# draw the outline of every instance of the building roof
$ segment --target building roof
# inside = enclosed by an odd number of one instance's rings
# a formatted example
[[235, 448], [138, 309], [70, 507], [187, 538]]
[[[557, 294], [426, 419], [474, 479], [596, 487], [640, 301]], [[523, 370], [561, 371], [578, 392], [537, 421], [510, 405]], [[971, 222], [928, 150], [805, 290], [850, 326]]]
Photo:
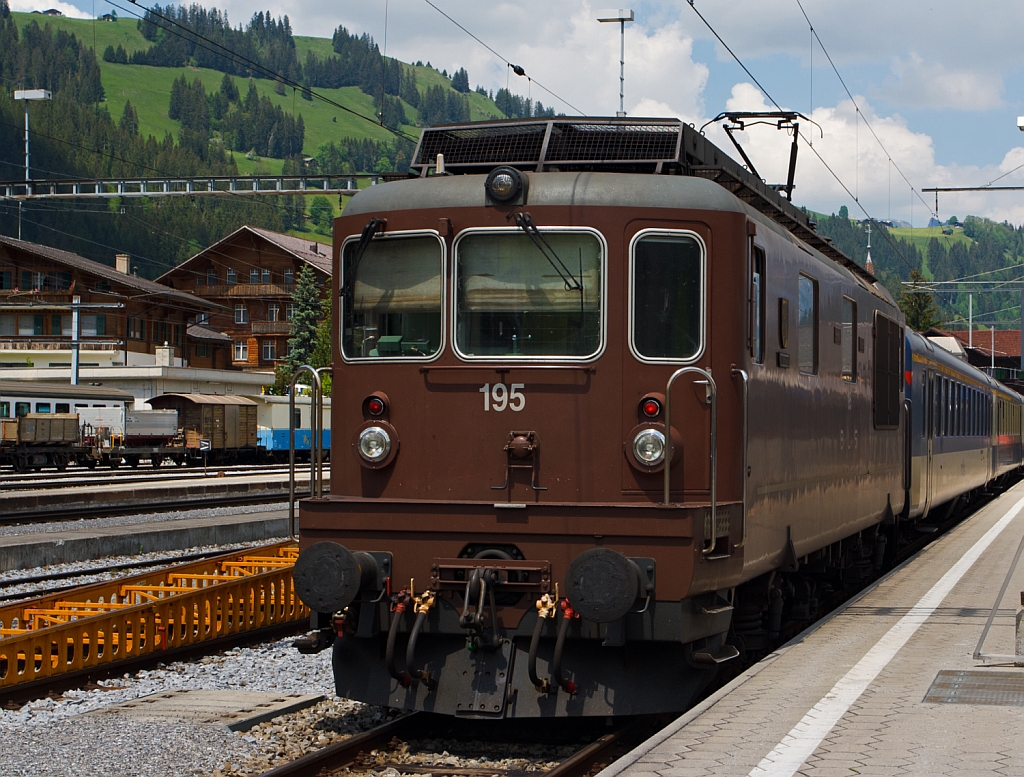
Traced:
[[128, 288], [140, 293], [138, 296], [164, 297], [169, 301], [186, 304], [193, 309], [202, 310], [227, 310], [221, 306], [188, 292], [174, 290], [163, 284], [117, 271], [114, 267], [94, 261], [68, 251], [0, 235], [0, 244], [76, 269], [93, 274], [108, 281]]
[[205, 342], [229, 344], [233, 342], [231, 336], [203, 325], [195, 324], [190, 324], [187, 329], [187, 337], [190, 339]]
[[[1002, 357], [1019, 358], [1021, 354], [1021, 330], [994, 330], [994, 354], [997, 358]], [[975, 330], [973, 334], [973, 350], [991, 356], [993, 352], [992, 340], [993, 336], [992, 330]], [[966, 331], [947, 332], [946, 334], [956, 338], [966, 349], [970, 340], [970, 333]]]
[[242, 396], [206, 394], [189, 394], [168, 393], [146, 400], [153, 408], [163, 408], [174, 407], [179, 399], [196, 404], [227, 405], [256, 405], [255, 401]]
[[19, 396], [69, 399], [98, 400], [109, 400], [129, 402], [134, 401], [134, 395], [127, 391], [111, 387], [104, 387], [88, 385], [59, 384], [30, 381], [0, 379], [0, 396], [13, 397]]
[[209, 253], [217, 253], [220, 246], [234, 241], [243, 234], [249, 234], [273, 244], [329, 277], [332, 275], [332, 258], [330, 248], [322, 246], [314, 241], [296, 237], [261, 228], [245, 225], [238, 229], [157, 278], [157, 282], [163, 282], [172, 274], [187, 267], [191, 264]]

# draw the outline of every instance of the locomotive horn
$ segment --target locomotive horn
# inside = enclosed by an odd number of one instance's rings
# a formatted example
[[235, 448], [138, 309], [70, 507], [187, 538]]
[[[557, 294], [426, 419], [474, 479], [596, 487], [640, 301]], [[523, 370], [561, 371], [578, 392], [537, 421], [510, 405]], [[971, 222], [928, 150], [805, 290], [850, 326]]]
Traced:
[[641, 574], [635, 563], [617, 551], [605, 548], [592, 548], [578, 555], [570, 564], [566, 577], [566, 594], [570, 604], [583, 618], [596, 623], [608, 623], [619, 619], [629, 612], [639, 594]]
[[377, 561], [365, 552], [352, 552], [340, 544], [329, 541], [320, 541], [302, 551], [293, 568], [293, 576], [296, 593], [302, 601], [314, 611], [332, 613], [342, 610], [355, 600], [361, 590], [374, 585], [378, 574]]

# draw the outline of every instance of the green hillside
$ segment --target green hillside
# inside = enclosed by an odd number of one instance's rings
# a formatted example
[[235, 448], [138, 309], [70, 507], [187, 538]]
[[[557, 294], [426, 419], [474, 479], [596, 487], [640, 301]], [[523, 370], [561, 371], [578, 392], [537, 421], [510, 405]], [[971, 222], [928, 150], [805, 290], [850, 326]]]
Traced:
[[[224, 73], [210, 69], [158, 67], [107, 62], [101, 59], [107, 46], [122, 46], [130, 56], [135, 51], [148, 49], [152, 44], [138, 31], [136, 18], [124, 18], [111, 22], [50, 17], [27, 13], [11, 13], [20, 30], [32, 21], [74, 34], [87, 46], [95, 49], [106, 97], [104, 104], [116, 121], [121, 115], [128, 100], [137, 110], [140, 134], [162, 138], [167, 132], [178, 139], [180, 123], [167, 117], [171, 83], [184, 74], [189, 81], [199, 78], [209, 93], [218, 91]], [[255, 79], [260, 97], [266, 96], [284, 111], [302, 116], [305, 124], [304, 153], [312, 156], [322, 144], [344, 138], [368, 139], [378, 142], [391, 142], [395, 136], [385, 128], [317, 99], [309, 102], [289, 88], [284, 95], [276, 94], [272, 80]], [[377, 113], [373, 98], [355, 86], [337, 89], [316, 88], [315, 92], [363, 116], [372, 117]], [[294, 36], [299, 62], [303, 62], [310, 49], [321, 59], [334, 55], [330, 39]], [[233, 155], [240, 172], [280, 173], [284, 160], [267, 158], [252, 161], [236, 151]], [[503, 115], [491, 100], [481, 94], [469, 93], [471, 120], [499, 119]], [[417, 88], [422, 93], [430, 86], [451, 86], [451, 81], [433, 68], [408, 66], [415, 71]], [[404, 124], [401, 129], [408, 135], [418, 136], [419, 127]], [[247, 86], [245, 77], [235, 77], [236, 85], [244, 95]], [[416, 109], [404, 102], [405, 113], [411, 119], [417, 116]]]
[[893, 236], [898, 237], [912, 243], [922, 251], [926, 251], [929, 243], [932, 239], [937, 239], [942, 246], [948, 251], [953, 244], [960, 243], [969, 246], [975, 242], [966, 235], [963, 229], [954, 229], [952, 234], [948, 235], [942, 234], [943, 227], [927, 227], [925, 228], [890, 228], [889, 231]]

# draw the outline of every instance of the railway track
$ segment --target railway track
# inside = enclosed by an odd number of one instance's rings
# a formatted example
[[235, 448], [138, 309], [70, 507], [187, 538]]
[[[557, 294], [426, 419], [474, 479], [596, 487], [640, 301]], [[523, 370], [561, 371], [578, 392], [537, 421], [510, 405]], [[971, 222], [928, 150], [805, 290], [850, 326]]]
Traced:
[[[90, 471], [57, 473], [34, 473], [30, 475], [15, 475], [10, 472], [0, 472], [0, 493], [15, 491], [57, 489], [79, 486], [89, 486], [145, 483], [154, 482], [194, 481], [219, 477], [221, 473], [228, 476], [255, 474], [265, 475], [288, 474], [288, 467], [279, 465], [246, 465], [242, 466], [214, 466], [206, 469], [169, 467], [145, 471], [128, 470], [121, 474], [106, 472], [99, 473]], [[309, 464], [296, 464], [297, 479], [308, 478]], [[324, 464], [325, 472], [329, 473], [329, 464]]]
[[[264, 772], [260, 777], [322, 777], [337, 774], [381, 773], [412, 775], [436, 775], [440, 777], [522, 777], [526, 775], [550, 777], [586, 777], [607, 765], [662, 727], [669, 720], [663, 716], [606, 720], [581, 719], [569, 720], [517, 720], [513, 726], [507, 721], [488, 721], [457, 719], [425, 713], [412, 713]], [[555, 745], [573, 744], [582, 743], [567, 757], [557, 759], [555, 766], [512, 769], [496, 765], [476, 766], [452, 765], [450, 761], [478, 760], [471, 756], [484, 743], [507, 742]], [[466, 750], [453, 759], [446, 750], [442, 755], [417, 748], [417, 742], [434, 742], [450, 739], [463, 743]], [[404, 755], [420, 750], [415, 761], [403, 760]], [[554, 759], [542, 756], [538, 760], [549, 762]]]

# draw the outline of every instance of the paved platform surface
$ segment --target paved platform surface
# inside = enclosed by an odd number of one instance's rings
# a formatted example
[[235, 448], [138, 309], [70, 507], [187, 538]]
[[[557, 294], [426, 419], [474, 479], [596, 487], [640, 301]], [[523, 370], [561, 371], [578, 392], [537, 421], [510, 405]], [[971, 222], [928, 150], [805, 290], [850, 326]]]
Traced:
[[[975, 661], [972, 657], [992, 607], [1024, 534], [1024, 484], [1019, 484], [827, 619], [770, 655], [648, 741], [601, 772], [598, 777], [692, 777], [718, 775], [837, 777], [841, 775], [1024, 775], [1024, 668]], [[1014, 654], [1014, 620], [1024, 582], [1023, 560], [1011, 580], [983, 649], [988, 654]]]

